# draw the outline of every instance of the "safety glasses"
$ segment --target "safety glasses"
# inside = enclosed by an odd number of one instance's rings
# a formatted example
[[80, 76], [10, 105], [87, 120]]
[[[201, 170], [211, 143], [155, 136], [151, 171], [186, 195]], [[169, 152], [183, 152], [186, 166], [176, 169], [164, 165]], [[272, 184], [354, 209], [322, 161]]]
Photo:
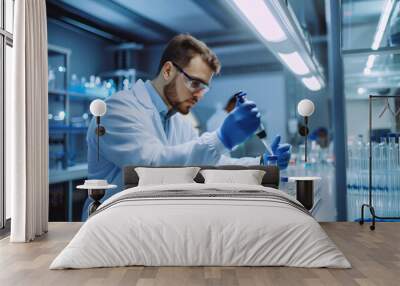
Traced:
[[180, 66], [173, 62], [171, 63], [176, 67], [179, 72], [183, 74], [185, 79], [184, 82], [186, 87], [192, 92], [197, 92], [202, 91], [203, 94], [207, 93], [209, 90], [209, 85], [201, 80], [196, 78], [194, 78], [186, 73]]

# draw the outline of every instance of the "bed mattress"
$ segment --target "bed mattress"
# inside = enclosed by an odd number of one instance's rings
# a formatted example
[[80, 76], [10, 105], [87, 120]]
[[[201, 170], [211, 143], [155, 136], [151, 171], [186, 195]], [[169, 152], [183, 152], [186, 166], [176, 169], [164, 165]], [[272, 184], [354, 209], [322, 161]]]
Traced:
[[183, 184], [134, 187], [123, 191], [107, 199], [81, 228], [72, 240], [50, 265], [50, 269], [109, 267], [137, 265], [152, 266], [277, 266], [351, 268], [350, 263], [327, 235], [317, 222], [301, 204], [281, 191], [271, 188], [255, 185], [229, 184], [194, 184]]

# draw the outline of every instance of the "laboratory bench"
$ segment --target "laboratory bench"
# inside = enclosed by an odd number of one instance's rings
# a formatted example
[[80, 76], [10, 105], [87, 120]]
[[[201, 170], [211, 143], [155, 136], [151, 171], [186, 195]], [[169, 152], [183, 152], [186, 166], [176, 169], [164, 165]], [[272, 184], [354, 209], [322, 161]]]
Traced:
[[49, 170], [49, 221], [80, 221], [83, 204], [87, 197], [87, 193], [83, 190], [77, 190], [76, 186], [82, 184], [87, 177], [88, 172], [86, 163], [82, 163], [63, 169]]

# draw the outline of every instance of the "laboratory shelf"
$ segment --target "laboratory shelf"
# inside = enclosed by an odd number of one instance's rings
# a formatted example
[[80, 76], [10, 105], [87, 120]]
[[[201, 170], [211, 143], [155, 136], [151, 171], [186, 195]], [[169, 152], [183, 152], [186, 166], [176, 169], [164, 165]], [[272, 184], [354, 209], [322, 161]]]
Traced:
[[108, 97], [108, 95], [100, 94], [92, 94], [73, 92], [68, 92], [68, 95], [71, 100], [89, 100], [100, 99], [104, 99]]
[[49, 89], [48, 92], [50, 95], [66, 95], [67, 93], [67, 91], [60, 89]]
[[88, 128], [89, 127], [84, 126], [80, 127], [70, 126], [61, 125], [59, 126], [49, 126], [49, 133], [53, 134], [62, 133], [86, 133]]
[[99, 98], [102, 99], [104, 99], [108, 97], [108, 95], [101, 94], [97, 94], [93, 93], [92, 94], [76, 92], [59, 89], [49, 89], [48, 91], [49, 95], [59, 95], [68, 96], [70, 100], [88, 100], [88, 101]]
[[[399, 72], [400, 68], [400, 49], [397, 45], [396, 47], [382, 47], [377, 50], [367, 49], [343, 50], [343, 64], [345, 84], [345, 91], [346, 99], [352, 99], [368, 100], [368, 94], [383, 95], [396, 94], [398, 89], [400, 88], [399, 82], [400, 78]], [[357, 93], [359, 88], [363, 88], [364, 92], [361, 94]], [[372, 67], [366, 72], [367, 63], [369, 63]]]
[[347, 96], [344, 98], [348, 101], [368, 101], [368, 96], [358, 96], [360, 97], [352, 96]]
[[69, 181], [86, 178], [88, 174], [88, 169], [87, 171], [88, 166], [86, 162], [81, 164], [77, 164], [73, 166], [69, 167], [65, 169], [49, 170], [49, 184], [53, 184], [58, 183]]
[[[360, 95], [346, 96], [345, 99], [349, 101], [368, 101], [369, 99], [369, 94], [365, 94], [367, 95]], [[384, 97], [384, 95], [377, 94], [373, 93], [375, 97], [376, 96], [382, 96], [383, 99]]]

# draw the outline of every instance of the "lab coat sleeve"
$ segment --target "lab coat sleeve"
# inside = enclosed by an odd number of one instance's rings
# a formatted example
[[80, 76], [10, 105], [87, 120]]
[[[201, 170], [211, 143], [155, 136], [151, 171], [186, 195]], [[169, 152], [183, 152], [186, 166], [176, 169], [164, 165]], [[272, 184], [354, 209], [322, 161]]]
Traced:
[[[248, 157], [236, 158], [232, 158], [228, 155], [222, 155], [216, 164], [217, 165], [242, 165], [246, 166], [255, 165], [259, 165], [260, 163], [260, 157]], [[191, 139], [194, 140], [199, 137], [197, 132], [196, 132], [194, 128], [192, 128]]]
[[217, 164], [218, 165], [242, 165], [246, 166], [255, 165], [260, 165], [260, 157], [248, 157], [236, 158], [232, 158], [226, 155], [222, 155], [220, 159]]
[[[217, 137], [216, 132], [206, 133], [199, 137], [189, 140], [188, 133], [193, 131], [187, 129], [187, 125], [183, 124], [181, 127], [183, 143], [172, 146], [165, 146], [161, 141], [154, 133], [151, 119], [146, 113], [151, 111], [144, 110], [128, 102], [118, 101], [108, 101], [107, 104], [110, 108], [106, 115], [102, 118], [102, 124], [106, 129], [106, 134], [100, 138], [100, 153], [102, 157], [121, 168], [127, 165], [147, 165], [151, 166], [170, 165], [215, 165], [226, 150], [226, 149]], [[87, 138], [89, 144], [96, 144], [96, 139], [94, 135]], [[94, 131], [89, 134], [95, 134]], [[94, 122], [92, 122], [93, 127], [94, 129]]]

